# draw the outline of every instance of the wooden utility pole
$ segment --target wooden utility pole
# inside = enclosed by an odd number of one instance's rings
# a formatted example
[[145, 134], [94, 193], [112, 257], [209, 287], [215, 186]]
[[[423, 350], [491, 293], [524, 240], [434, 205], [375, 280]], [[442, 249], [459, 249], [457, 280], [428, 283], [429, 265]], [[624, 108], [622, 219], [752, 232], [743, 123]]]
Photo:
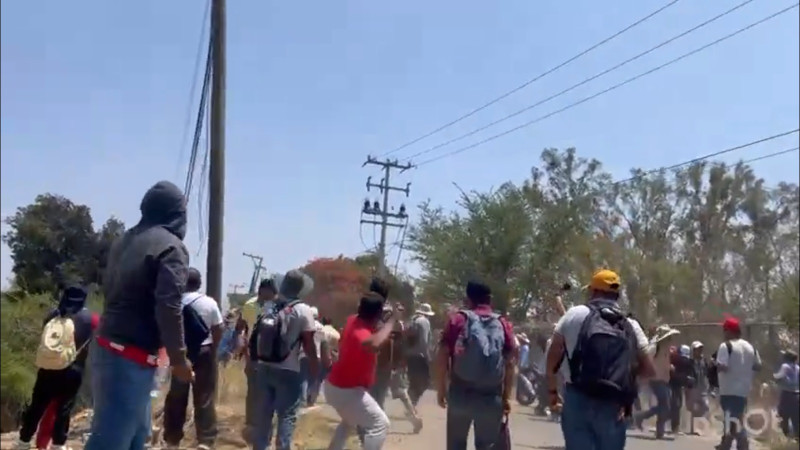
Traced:
[[225, 152], [226, 62], [226, 0], [212, 0], [211, 11], [212, 67], [212, 75], [210, 121], [209, 191], [209, 210], [207, 266], [207, 293], [221, 305], [223, 295], [222, 272], [224, 216]]
[[381, 161], [369, 156], [362, 166], [373, 165], [381, 167], [384, 173], [383, 178], [379, 184], [372, 183], [370, 175], [367, 180], [366, 186], [368, 192], [372, 188], [378, 188], [383, 195], [382, 205], [376, 202], [372, 204], [366, 199], [362, 209], [362, 215], [370, 215], [379, 218], [380, 220], [361, 219], [360, 224], [380, 225], [381, 229], [380, 239], [377, 253], [379, 266], [378, 271], [381, 275], [386, 275], [386, 236], [388, 228], [392, 227], [401, 228], [406, 226], [405, 222], [390, 222], [389, 219], [400, 219], [405, 221], [408, 217], [403, 204], [397, 213], [392, 213], [389, 206], [389, 193], [394, 190], [404, 192], [408, 198], [410, 191], [410, 183], [407, 183], [405, 188], [395, 187], [390, 184], [390, 177], [392, 169], [404, 171], [413, 167], [412, 163], [401, 164], [396, 160], [388, 160]]

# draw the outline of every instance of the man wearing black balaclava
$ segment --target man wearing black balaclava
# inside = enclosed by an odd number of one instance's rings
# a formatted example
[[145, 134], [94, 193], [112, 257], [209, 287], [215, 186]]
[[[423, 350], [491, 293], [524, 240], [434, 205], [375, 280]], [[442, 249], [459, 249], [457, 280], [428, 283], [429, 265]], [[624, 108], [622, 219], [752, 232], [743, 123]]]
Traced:
[[85, 446], [85, 450], [144, 449], [150, 433], [150, 394], [157, 365], [157, 355], [160, 347], [165, 347], [174, 378], [191, 383], [193, 374], [185, 352], [181, 299], [186, 287], [189, 257], [183, 242], [187, 222], [185, 197], [178, 186], [162, 180], [147, 191], [141, 203], [141, 221], [112, 245], [104, 278], [105, 305], [96, 342], [92, 349], [92, 385], [94, 411], [90, 437]]
[[[87, 345], [92, 335], [92, 315], [85, 307], [87, 292], [82, 286], [71, 285], [63, 289], [58, 306], [45, 318], [42, 342], [37, 353], [36, 361], [39, 368], [29, 405], [23, 413], [17, 448], [22, 449], [30, 448], [32, 438], [45, 412], [52, 402], [56, 401], [55, 416], [52, 434], [53, 450], [64, 449], [68, 435], [71, 412], [82, 381], [87, 352]], [[69, 335], [60, 333], [61, 331], [70, 332]], [[62, 342], [67, 345], [59, 346]]]

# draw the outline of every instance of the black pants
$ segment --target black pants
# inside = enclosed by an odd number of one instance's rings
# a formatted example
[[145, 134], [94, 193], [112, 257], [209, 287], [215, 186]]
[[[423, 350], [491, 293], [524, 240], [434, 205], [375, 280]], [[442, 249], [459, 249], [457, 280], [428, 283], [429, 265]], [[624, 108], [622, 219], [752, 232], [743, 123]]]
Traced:
[[681, 416], [681, 412], [683, 405], [683, 387], [678, 385], [671, 385], [670, 388], [671, 392], [670, 403], [670, 414], [671, 428], [673, 433], [677, 433], [680, 432]]
[[423, 356], [411, 356], [407, 358], [407, 372], [409, 385], [408, 390], [409, 398], [415, 407], [422, 395], [427, 391], [430, 386], [430, 363], [427, 357]]
[[799, 434], [800, 420], [800, 393], [785, 391], [781, 391], [779, 400], [778, 413], [781, 419], [780, 423], [783, 433], [790, 438], [797, 438]]
[[215, 408], [215, 403], [217, 376], [217, 366], [216, 357], [210, 345], [201, 348], [200, 352], [193, 364], [193, 369], [195, 373], [195, 381], [191, 384], [172, 378], [169, 391], [165, 399], [164, 414], [164, 439], [167, 444], [177, 446], [183, 438], [183, 430], [185, 422], [190, 390], [191, 390], [194, 409], [194, 419], [198, 444], [213, 446], [217, 436], [217, 426]]
[[30, 404], [23, 414], [22, 419], [22, 426], [19, 433], [20, 439], [25, 442], [30, 442], [38, 427], [40, 421], [52, 401], [57, 401], [57, 407], [52, 437], [53, 445], [65, 445], [69, 429], [71, 412], [74, 406], [76, 397], [82, 381], [82, 371], [71, 368], [62, 370], [50, 370], [40, 369], [37, 374]]

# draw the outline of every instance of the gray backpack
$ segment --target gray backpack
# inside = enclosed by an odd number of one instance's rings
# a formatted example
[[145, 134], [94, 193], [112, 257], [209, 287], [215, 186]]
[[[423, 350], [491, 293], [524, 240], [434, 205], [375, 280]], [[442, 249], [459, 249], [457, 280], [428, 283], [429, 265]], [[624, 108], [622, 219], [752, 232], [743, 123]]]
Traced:
[[280, 363], [286, 360], [300, 340], [298, 339], [290, 341], [288, 336], [289, 316], [293, 307], [302, 301], [294, 300], [287, 303], [276, 305], [274, 309], [259, 316], [251, 336], [250, 349], [256, 360], [273, 363]]
[[472, 388], [482, 391], [496, 391], [502, 388], [505, 373], [504, 369], [505, 361], [503, 350], [505, 343], [505, 333], [499, 315], [494, 313], [484, 316], [479, 315], [472, 311], [464, 310], [458, 312], [466, 317], [466, 321], [463, 332], [456, 343], [452, 366], [454, 378]]

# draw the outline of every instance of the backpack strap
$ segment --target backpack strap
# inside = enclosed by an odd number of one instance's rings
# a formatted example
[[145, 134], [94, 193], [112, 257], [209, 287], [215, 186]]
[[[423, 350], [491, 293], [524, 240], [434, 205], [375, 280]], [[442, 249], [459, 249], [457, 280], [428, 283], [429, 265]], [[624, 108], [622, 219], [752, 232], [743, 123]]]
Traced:
[[200, 299], [205, 295], [201, 293], [197, 293], [198, 295], [184, 306], [190, 306]]

